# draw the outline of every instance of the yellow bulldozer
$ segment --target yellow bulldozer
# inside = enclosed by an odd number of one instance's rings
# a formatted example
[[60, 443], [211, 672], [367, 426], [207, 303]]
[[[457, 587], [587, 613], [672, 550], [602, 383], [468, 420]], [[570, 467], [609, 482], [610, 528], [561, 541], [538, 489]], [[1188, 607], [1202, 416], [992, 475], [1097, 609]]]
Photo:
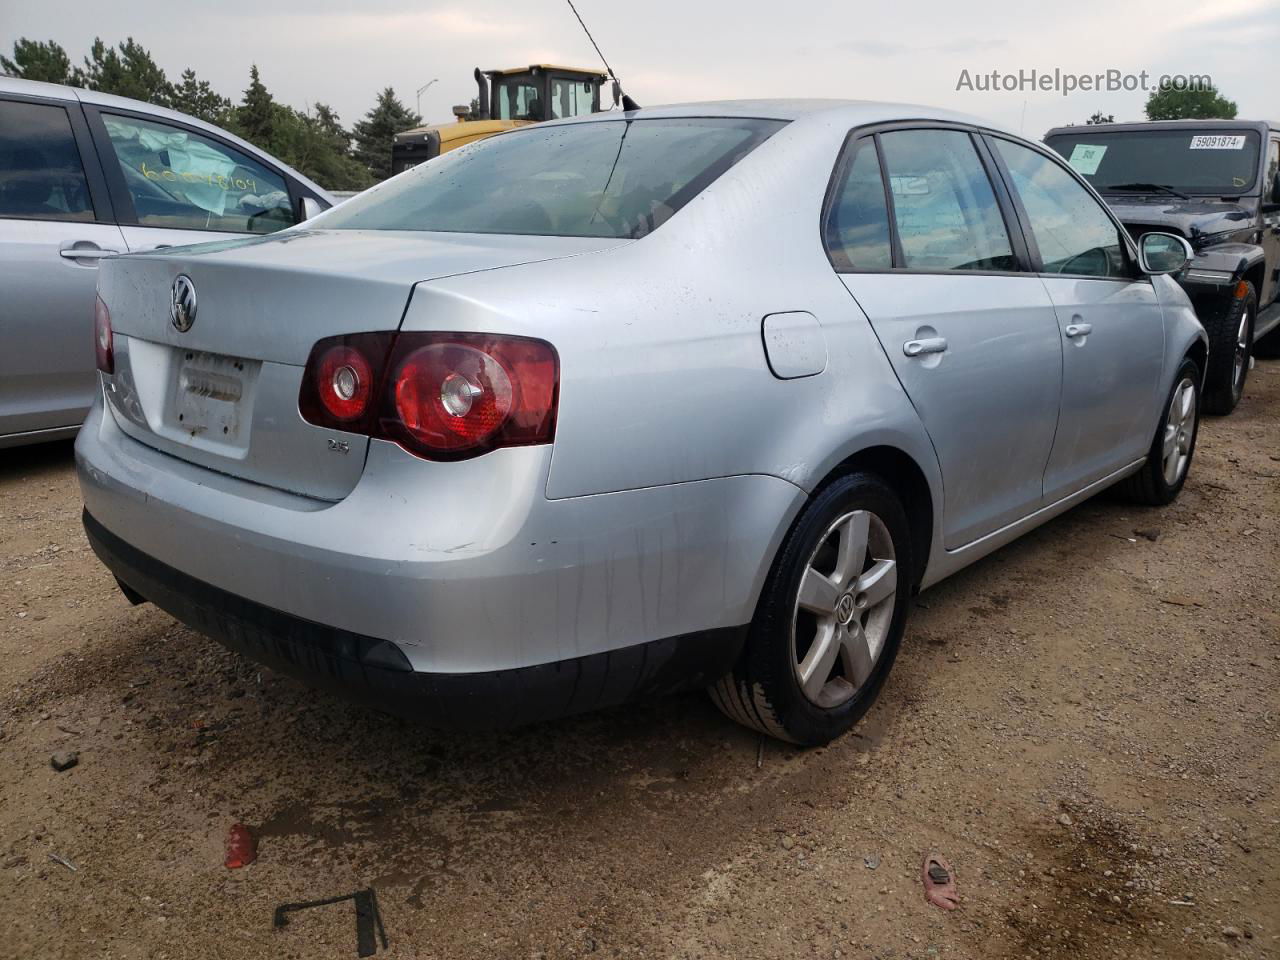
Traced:
[[[468, 143], [527, 124], [594, 113], [601, 111], [601, 92], [610, 76], [602, 72], [542, 64], [524, 67], [474, 72], [479, 94], [473, 106], [454, 107], [455, 122], [425, 125], [396, 134], [391, 156], [393, 175]], [[615, 84], [613, 89], [615, 102], [621, 89]]]

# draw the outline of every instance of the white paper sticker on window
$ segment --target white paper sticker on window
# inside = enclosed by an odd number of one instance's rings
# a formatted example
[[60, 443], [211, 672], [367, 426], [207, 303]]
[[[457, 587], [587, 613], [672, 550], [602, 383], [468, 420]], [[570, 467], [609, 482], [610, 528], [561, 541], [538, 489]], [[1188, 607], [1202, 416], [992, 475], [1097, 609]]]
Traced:
[[1225, 150], [1243, 150], [1247, 137], [1243, 135], [1197, 135], [1192, 137], [1189, 149], [1196, 150], [1204, 149]]
[[1069, 159], [1070, 164], [1080, 175], [1089, 176], [1095, 174], [1108, 148], [1101, 145], [1076, 144]]

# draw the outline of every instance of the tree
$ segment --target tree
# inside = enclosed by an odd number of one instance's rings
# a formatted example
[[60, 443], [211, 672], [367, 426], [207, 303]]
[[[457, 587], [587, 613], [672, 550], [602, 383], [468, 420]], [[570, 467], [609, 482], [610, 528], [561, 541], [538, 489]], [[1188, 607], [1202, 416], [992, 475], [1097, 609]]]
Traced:
[[370, 186], [374, 181], [367, 168], [350, 154], [350, 134], [342, 128], [334, 111], [325, 104], [317, 104], [314, 110], [305, 113], [284, 105], [276, 104], [273, 125], [273, 138], [269, 146], [270, 151], [305, 175], [330, 189], [359, 190]]
[[240, 135], [264, 149], [270, 150], [275, 134], [276, 119], [278, 114], [277, 105], [261, 80], [257, 66], [253, 64], [250, 71], [250, 83], [240, 104], [235, 110], [235, 125]]
[[1115, 122], [1114, 115], [1110, 114], [1104, 115], [1101, 111], [1097, 111], [1086, 121], [1086, 125], [1093, 125], [1111, 123]]
[[27, 40], [24, 36], [14, 43], [12, 60], [0, 54], [0, 69], [12, 76], [32, 80], [63, 84], [71, 83], [73, 75], [70, 60], [64, 49], [54, 41], [44, 42]]
[[354, 157], [365, 166], [377, 181], [391, 176], [391, 159], [393, 140], [396, 133], [421, 125], [421, 116], [411, 111], [397, 99], [392, 88], [388, 87], [381, 92], [374, 107], [353, 127]]
[[198, 80], [194, 71], [190, 69], [185, 69], [180, 82], [172, 87], [170, 106], [174, 109], [214, 124], [223, 125], [228, 124], [232, 106], [231, 100], [213, 90], [208, 81]]
[[172, 85], [168, 82], [164, 70], [159, 67], [146, 49], [129, 37], [116, 48], [107, 47], [100, 38], [95, 38], [89, 56], [84, 59], [84, 68], [74, 71], [75, 82], [90, 89], [149, 102], [161, 106], [169, 106], [172, 99]]
[[1146, 103], [1146, 115], [1149, 120], [1201, 119], [1234, 119], [1237, 114], [1237, 104], [1223, 97], [1213, 84], [1201, 88], [1181, 89], [1168, 88], [1152, 93]]

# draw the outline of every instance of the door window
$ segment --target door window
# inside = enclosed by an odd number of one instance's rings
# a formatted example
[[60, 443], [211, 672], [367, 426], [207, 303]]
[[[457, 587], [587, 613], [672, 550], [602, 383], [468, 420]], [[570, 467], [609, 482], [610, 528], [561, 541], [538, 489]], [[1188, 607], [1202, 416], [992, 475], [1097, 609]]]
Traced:
[[1126, 247], [1116, 226], [1098, 201], [1059, 163], [1034, 150], [1001, 138], [993, 138], [998, 150], [1008, 168], [1029, 220], [1031, 231], [1039, 248], [1045, 273], [1123, 279], [1132, 277]]
[[102, 118], [134, 205], [139, 225], [177, 229], [268, 234], [297, 222], [284, 178], [252, 158], [220, 142], [169, 124], [103, 113]]
[[906, 268], [933, 272], [958, 270], [1012, 271], [1018, 268], [1009, 235], [991, 184], [969, 134], [954, 130], [897, 130], [880, 135], [892, 198], [895, 222]]
[[552, 119], [576, 117], [592, 113], [594, 105], [594, 85], [590, 82], [578, 81], [555, 77], [551, 81]]
[[887, 271], [893, 266], [888, 213], [883, 181], [874, 141], [869, 138], [857, 142], [852, 160], [848, 163], [839, 183], [828, 213], [824, 232], [828, 252], [837, 271]]
[[544, 119], [538, 85], [528, 79], [513, 80], [509, 79], [494, 83], [494, 94], [497, 110], [497, 119], [506, 120], [518, 119], [539, 121]]
[[0, 217], [65, 221], [92, 221], [94, 216], [83, 167], [66, 110], [61, 106], [14, 101], [0, 101]]

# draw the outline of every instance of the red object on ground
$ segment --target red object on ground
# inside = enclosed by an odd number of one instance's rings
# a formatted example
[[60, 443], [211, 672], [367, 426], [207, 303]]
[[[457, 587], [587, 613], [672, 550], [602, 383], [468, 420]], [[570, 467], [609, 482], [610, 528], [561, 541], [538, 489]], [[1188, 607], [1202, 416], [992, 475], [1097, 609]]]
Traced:
[[944, 910], [954, 910], [960, 904], [956, 887], [954, 871], [950, 864], [938, 854], [930, 854], [925, 857], [922, 867], [922, 878], [926, 899], [930, 903]]
[[256, 860], [257, 853], [255, 840], [247, 826], [237, 823], [230, 828], [227, 841], [225, 866], [230, 869], [237, 869], [248, 865]]

